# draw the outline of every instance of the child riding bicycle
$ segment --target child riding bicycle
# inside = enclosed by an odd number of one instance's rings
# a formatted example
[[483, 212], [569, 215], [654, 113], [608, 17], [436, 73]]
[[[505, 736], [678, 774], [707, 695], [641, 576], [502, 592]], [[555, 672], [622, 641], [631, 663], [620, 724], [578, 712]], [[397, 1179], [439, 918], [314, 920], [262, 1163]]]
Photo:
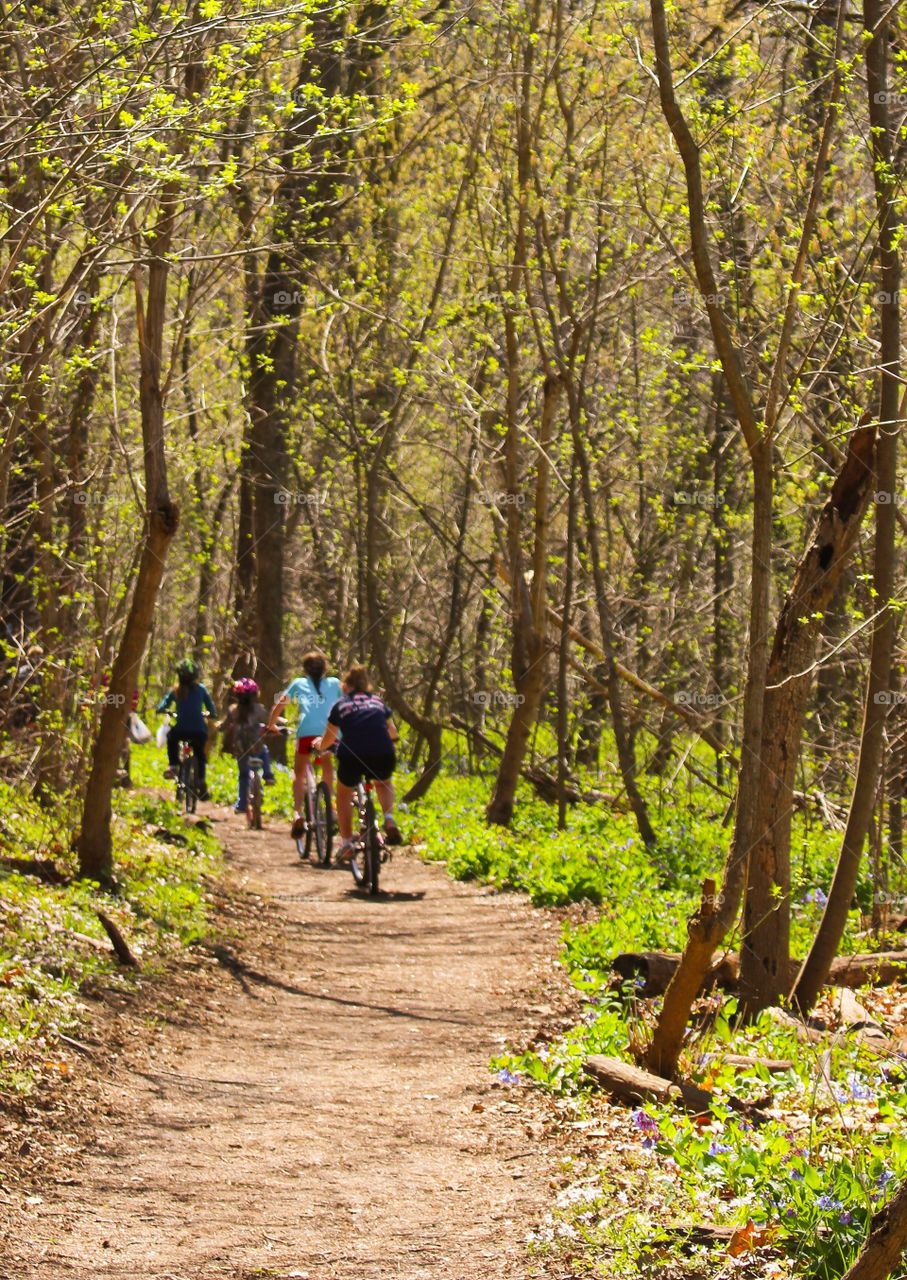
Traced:
[[176, 778], [179, 767], [179, 744], [183, 741], [190, 742], [197, 761], [200, 800], [209, 800], [206, 782], [206, 753], [208, 730], [205, 715], [206, 710], [211, 718], [216, 718], [216, 710], [208, 690], [200, 683], [198, 666], [192, 659], [184, 659], [177, 667], [177, 685], [167, 693], [158, 705], [157, 712], [164, 713], [174, 706], [177, 719], [167, 734], [168, 767], [163, 774], [166, 779]]
[[394, 744], [398, 737], [391, 710], [373, 690], [365, 666], [353, 665], [343, 678], [343, 694], [331, 709], [325, 733], [312, 744], [313, 750], [320, 753], [331, 747], [340, 735], [337, 751], [338, 778], [337, 795], [337, 818], [341, 839], [337, 862], [349, 862], [352, 857], [352, 808], [354, 791], [363, 778], [373, 780], [384, 817], [384, 834], [389, 845], [402, 844], [402, 837], [393, 817], [394, 792], [392, 777], [396, 762]]
[[249, 762], [254, 756], [262, 759], [264, 780], [267, 785], [275, 782], [269, 752], [264, 740], [266, 711], [258, 699], [259, 687], [256, 681], [250, 678], [241, 678], [233, 684], [231, 692], [236, 701], [229, 708], [221, 725], [223, 750], [237, 758], [238, 772], [238, 793], [233, 812], [240, 813], [246, 812], [250, 777]]
[[[293, 783], [294, 818], [290, 834], [296, 840], [305, 833], [306, 770], [315, 739], [326, 731], [329, 713], [341, 695], [341, 685], [337, 678], [327, 674], [327, 659], [320, 650], [312, 650], [303, 657], [303, 676], [294, 680], [277, 699], [268, 721], [268, 731], [274, 731], [278, 718], [290, 700], [295, 701], [299, 709]], [[332, 791], [333, 771], [331, 756], [327, 755], [318, 759], [330, 800]]]

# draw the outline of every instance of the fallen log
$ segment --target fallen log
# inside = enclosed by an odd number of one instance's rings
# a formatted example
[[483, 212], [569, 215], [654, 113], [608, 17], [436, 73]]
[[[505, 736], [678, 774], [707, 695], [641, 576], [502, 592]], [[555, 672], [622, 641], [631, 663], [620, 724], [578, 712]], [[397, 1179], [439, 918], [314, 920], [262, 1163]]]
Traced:
[[[709, 1111], [713, 1096], [710, 1091], [687, 1081], [672, 1081], [619, 1059], [603, 1055], [593, 1055], [583, 1063], [583, 1071], [617, 1100], [629, 1105], [648, 1101], [671, 1104], [694, 1115], [705, 1115]], [[732, 1110], [745, 1115], [754, 1123], [764, 1123], [768, 1117], [756, 1106], [732, 1097], [725, 1100]]]
[[[680, 962], [680, 953], [652, 952], [623, 953], [614, 958], [611, 966], [620, 976], [621, 981], [634, 981], [638, 984], [637, 995], [646, 998], [664, 994]], [[739, 963], [737, 955], [729, 954], [713, 964], [707, 975], [701, 990], [706, 991], [718, 986], [728, 990], [736, 986], [739, 976]]]
[[[894, 981], [907, 980], [907, 950], [838, 956], [832, 964], [827, 985], [838, 987], [859, 987], [867, 985], [886, 985]], [[621, 953], [612, 962], [612, 967], [623, 981], [634, 980], [641, 983], [637, 994], [645, 998], [664, 994], [679, 964], [681, 954], [670, 952]], [[739, 977], [739, 956], [735, 953], [728, 953], [713, 964], [706, 977], [702, 990], [709, 990], [717, 986], [727, 990], [735, 990]], [[794, 984], [801, 968], [801, 961], [793, 959], [790, 963], [790, 987]]]
[[650, 1101], [662, 1103], [670, 1102], [693, 1114], [703, 1114], [708, 1112], [712, 1098], [711, 1093], [693, 1084], [673, 1082], [615, 1058], [602, 1055], [593, 1055], [583, 1063], [583, 1071], [619, 1101], [629, 1104]]
[[722, 1063], [738, 1067], [751, 1068], [761, 1068], [771, 1073], [781, 1073], [792, 1069], [793, 1065], [792, 1061], [785, 1059], [773, 1059], [755, 1056], [738, 1054], [727, 1054], [720, 1057]]
[[34, 877], [48, 884], [58, 886], [70, 883], [71, 877], [62, 872], [52, 860], [39, 858], [19, 858], [6, 855], [0, 855], [0, 868], [18, 874]]
[[907, 950], [901, 950], [836, 957], [832, 964], [829, 981], [830, 985], [845, 987], [858, 987], [866, 985], [874, 985], [883, 986], [895, 981], [907, 980]]

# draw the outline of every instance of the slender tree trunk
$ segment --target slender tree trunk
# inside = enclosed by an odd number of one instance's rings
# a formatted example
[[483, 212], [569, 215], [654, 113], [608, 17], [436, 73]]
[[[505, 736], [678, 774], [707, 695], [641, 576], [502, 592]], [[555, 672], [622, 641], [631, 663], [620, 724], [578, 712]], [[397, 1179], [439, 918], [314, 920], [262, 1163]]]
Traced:
[[648, 814], [648, 810], [637, 783], [637, 767], [633, 742], [626, 719], [616, 658], [616, 644], [596, 520], [588, 452], [577, 417], [573, 413], [573, 441], [582, 487], [590, 558], [605, 668], [605, 683], [621, 778], [643, 842], [649, 849], [656, 844], [656, 835]]
[[833, 881], [815, 939], [798, 978], [793, 997], [801, 1011], [812, 1009], [836, 954], [847, 920], [875, 800], [882, 760], [885, 720], [891, 700], [891, 675], [895, 622], [890, 603], [894, 593], [898, 422], [900, 415], [900, 323], [899, 312], [901, 219], [898, 213], [898, 179], [893, 167], [893, 141], [887, 89], [889, 11], [877, 0], [864, 0], [864, 25], [871, 38], [866, 47], [867, 88], [879, 233], [878, 242], [879, 278], [881, 287], [880, 316], [881, 373], [879, 399], [880, 432], [876, 458], [876, 525], [873, 572], [873, 599], [880, 612], [873, 627], [858, 768], [847, 823]]
[[508, 826], [512, 818], [516, 789], [527, 751], [530, 733], [537, 718], [547, 678], [546, 663], [547, 651], [546, 595], [549, 545], [549, 493], [550, 475], [549, 452], [553, 442], [555, 417], [563, 385], [561, 377], [549, 374], [544, 381], [534, 502], [535, 524], [532, 583], [528, 590], [523, 575], [519, 572], [514, 601], [520, 608], [520, 628], [525, 666], [522, 672], [514, 671], [516, 699], [493, 791], [486, 814], [489, 823]]
[[169, 266], [167, 255], [172, 241], [178, 193], [174, 183], [162, 196], [158, 223], [149, 237], [148, 300], [144, 305], [138, 264], [134, 271], [140, 370], [139, 398], [143, 440], [146, 499], [145, 535], [140, 563], [127, 619], [113, 668], [92, 757], [77, 845], [81, 876], [102, 882], [110, 881], [112, 870], [111, 798], [128, 715], [151, 626], [168, 551], [178, 525], [178, 509], [170, 498], [167, 479], [162, 381], [163, 348]]
[[768, 668], [760, 758], [762, 774], [749, 867], [741, 949], [740, 996], [745, 1011], [751, 1014], [780, 1001], [790, 990], [790, 845], [795, 775], [822, 617], [844, 573], [871, 494], [876, 429], [865, 423], [849, 437], [848, 453], [780, 611]]
[[568, 747], [568, 680], [570, 636], [570, 616], [573, 604], [574, 553], [576, 518], [576, 460], [574, 456], [571, 464], [566, 546], [565, 553], [565, 577], [562, 622], [559, 640], [557, 724], [558, 754], [557, 788], [558, 794], [558, 828], [563, 831], [566, 827], [567, 797], [567, 782], [569, 770]]
[[714, 882], [705, 887], [701, 907], [688, 923], [688, 939], [677, 970], [667, 990], [651, 1045], [646, 1055], [646, 1064], [654, 1073], [670, 1077], [676, 1070], [688, 1019], [715, 950], [736, 921], [742, 899], [749, 856], [757, 829], [762, 778], [760, 758], [764, 699], [768, 660], [766, 638], [769, 626], [770, 570], [772, 499], [772, 468], [770, 447], [764, 441], [751, 452], [754, 482], [751, 570], [750, 635], [745, 693], [736, 816], [731, 847], [725, 865], [720, 892], [716, 896]]

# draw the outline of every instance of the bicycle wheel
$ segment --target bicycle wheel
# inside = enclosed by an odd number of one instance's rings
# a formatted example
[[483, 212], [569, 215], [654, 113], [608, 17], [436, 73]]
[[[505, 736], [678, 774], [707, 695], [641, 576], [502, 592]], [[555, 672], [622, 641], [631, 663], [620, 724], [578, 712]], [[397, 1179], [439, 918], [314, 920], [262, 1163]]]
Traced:
[[198, 763], [194, 754], [181, 762], [181, 769], [185, 811], [189, 813], [195, 813], [198, 795]]
[[304, 805], [306, 824], [306, 829], [304, 837], [304, 850], [301, 855], [305, 859], [310, 859], [314, 842], [316, 846], [316, 857], [318, 852], [315, 837], [315, 799], [316, 789], [310, 765], [306, 780], [306, 790], [304, 800]]
[[322, 780], [315, 789], [313, 825], [317, 857], [319, 864], [325, 867], [330, 865], [333, 841], [333, 816], [328, 791], [326, 785]]
[[366, 874], [366, 889], [372, 895], [377, 895], [379, 891], [379, 881], [381, 861], [381, 846], [377, 831], [374, 824], [374, 814], [369, 825], [366, 840], [365, 860]]
[[360, 825], [359, 840], [354, 846], [353, 855], [348, 863], [357, 888], [367, 888], [366, 871], [366, 850], [365, 843], [362, 837], [362, 828], [364, 821], [365, 799], [361, 783], [357, 789], [355, 803], [360, 815]]
[[261, 773], [257, 770], [251, 770], [250, 774], [247, 804], [247, 820], [250, 828], [256, 830], [262, 830], [262, 811], [263, 787]]
[[379, 882], [381, 859], [381, 847], [376, 825], [374, 805], [371, 795], [367, 793], [364, 808], [364, 849], [363, 853], [364, 867], [364, 882], [363, 886], [369, 894], [376, 895], [379, 891]]

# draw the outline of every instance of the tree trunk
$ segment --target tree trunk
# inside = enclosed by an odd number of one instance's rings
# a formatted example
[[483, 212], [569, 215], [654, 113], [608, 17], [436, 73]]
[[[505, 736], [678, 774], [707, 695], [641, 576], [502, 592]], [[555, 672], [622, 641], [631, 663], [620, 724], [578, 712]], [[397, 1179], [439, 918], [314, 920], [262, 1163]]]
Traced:
[[808, 547], [797, 568], [778, 618], [767, 674], [761, 755], [762, 780], [749, 861], [742, 946], [740, 990], [744, 1007], [750, 1014], [777, 1002], [789, 993], [790, 871], [790, 841], [794, 794], [794, 779], [824, 609], [831, 600], [844, 573], [871, 494], [876, 428], [865, 423], [849, 437], [848, 451]]
[[487, 822], [508, 827], [512, 818], [517, 783], [526, 755], [530, 733], [537, 718], [547, 678], [546, 661], [548, 650], [546, 619], [550, 508], [549, 495], [550, 472], [549, 453], [554, 437], [555, 416], [563, 385], [560, 377], [549, 374], [544, 381], [535, 484], [533, 570], [531, 586], [528, 590], [520, 566], [519, 548], [513, 551], [514, 631], [520, 638], [514, 649], [523, 655], [525, 665], [522, 671], [514, 670], [515, 702], [493, 792], [486, 811]]
[[557, 722], [558, 760], [557, 764], [558, 798], [558, 830], [566, 829], [567, 797], [567, 785], [569, 769], [568, 748], [568, 680], [570, 636], [569, 629], [573, 601], [574, 553], [576, 514], [576, 460], [574, 455], [571, 465], [567, 536], [565, 552], [565, 577], [563, 607], [563, 619], [559, 639]]
[[624, 712], [616, 654], [616, 645], [596, 523], [588, 453], [576, 415], [571, 413], [573, 438], [582, 488], [592, 571], [605, 671], [605, 684], [621, 778], [644, 844], [651, 848], [656, 842], [656, 836], [649, 817], [647, 807], [636, 782], [637, 769], [634, 747]]
[[885, 720], [891, 700], [891, 672], [896, 616], [890, 607], [894, 586], [897, 481], [897, 437], [900, 414], [900, 330], [899, 309], [900, 269], [899, 242], [901, 226], [897, 201], [898, 179], [893, 167], [892, 127], [887, 102], [888, 16], [879, 0], [865, 0], [864, 25], [872, 37], [866, 47], [867, 88], [875, 188], [879, 230], [881, 375], [879, 402], [880, 433], [876, 457], [876, 526], [873, 572], [873, 598], [880, 611], [872, 633], [860, 755], [848, 819], [835, 873], [819, 929], [792, 996], [801, 1012], [813, 1007], [839, 945], [849, 913], [874, 804], [882, 762]]
[[111, 796], [128, 716], [152, 622], [168, 550], [178, 526], [178, 509], [170, 499], [167, 479], [164, 424], [164, 401], [161, 378], [169, 264], [167, 255], [172, 241], [178, 191], [175, 182], [166, 187], [161, 198], [159, 219], [148, 239], [149, 258], [147, 311], [143, 301], [139, 265], [134, 268], [140, 371], [140, 402], [147, 511], [144, 546], [129, 611], [113, 668], [93, 752], [77, 844], [81, 876], [101, 882], [112, 879]]
[[857, 1259], [844, 1276], [842, 1280], [887, 1280], [900, 1265], [902, 1257], [907, 1249], [907, 1181], [888, 1204], [872, 1218], [870, 1234]]

